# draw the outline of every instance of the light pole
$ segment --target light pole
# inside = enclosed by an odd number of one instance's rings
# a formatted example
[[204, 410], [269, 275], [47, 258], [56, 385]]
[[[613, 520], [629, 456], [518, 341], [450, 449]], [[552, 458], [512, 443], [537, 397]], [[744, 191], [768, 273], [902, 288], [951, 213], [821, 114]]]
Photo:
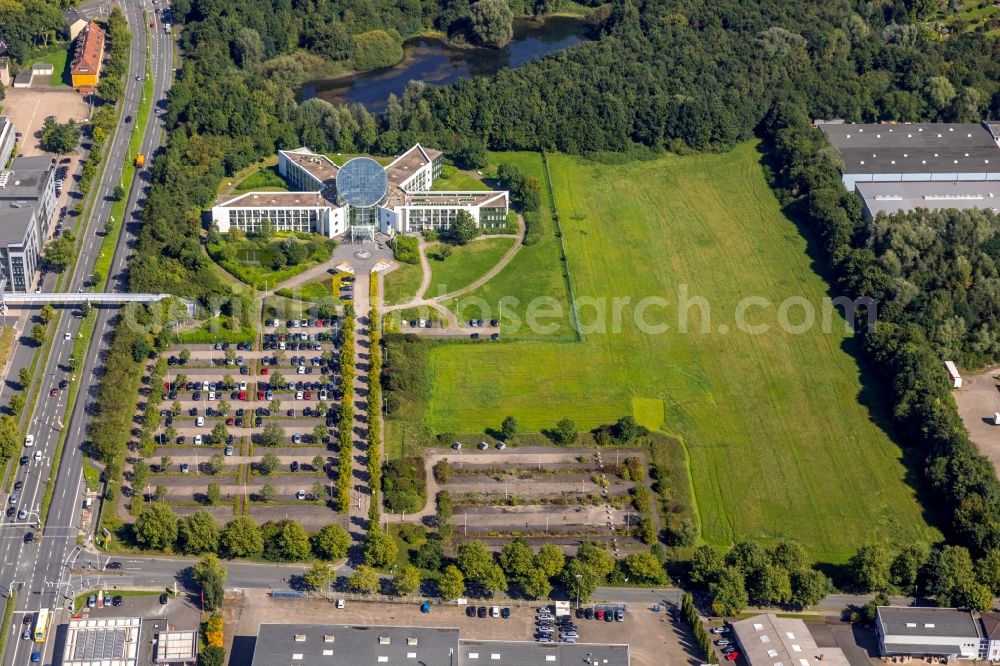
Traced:
[[577, 608], [581, 607], [580, 606], [580, 581], [583, 575], [579, 574], [574, 574], [577, 581]]

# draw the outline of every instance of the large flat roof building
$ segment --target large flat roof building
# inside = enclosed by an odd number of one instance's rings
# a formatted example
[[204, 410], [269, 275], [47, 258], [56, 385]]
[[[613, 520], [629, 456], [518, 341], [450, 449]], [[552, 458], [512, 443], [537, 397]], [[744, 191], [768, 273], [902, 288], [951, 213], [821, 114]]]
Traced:
[[328, 666], [332, 664], [407, 666], [584, 666], [629, 666], [629, 649], [627, 645], [577, 644], [544, 644], [525, 641], [485, 641], [461, 639], [457, 628], [331, 625], [260, 624], [251, 666], [275, 666], [281, 664], [294, 664], [298, 666]]
[[137, 616], [130, 618], [111, 618], [71, 620], [68, 625], [63, 653], [62, 666], [137, 666], [138, 662], [140, 629], [142, 622]]
[[877, 609], [875, 628], [882, 656], [911, 656], [980, 659], [980, 652], [985, 650], [984, 635], [979, 618], [970, 612], [951, 608], [936, 608], [881, 606]]
[[253, 234], [269, 224], [277, 231], [303, 231], [331, 237], [349, 235], [352, 239], [373, 238], [376, 231], [388, 234], [447, 229], [454, 223], [460, 212], [467, 212], [481, 229], [506, 227], [510, 195], [505, 191], [431, 191], [434, 182], [440, 175], [443, 156], [441, 152], [417, 144], [384, 167], [369, 157], [354, 158], [340, 167], [324, 155], [318, 154], [305, 147], [278, 152], [278, 171], [297, 192], [249, 192], [241, 195], [220, 197], [211, 211], [213, 222], [222, 233], [234, 227]]
[[849, 666], [849, 661], [841, 649], [829, 647], [819, 647], [803, 620], [779, 617], [774, 614], [763, 614], [737, 621], [732, 623], [733, 634], [739, 651], [750, 666], [814, 666], [821, 662], [826, 666]]
[[0, 116], [0, 170], [5, 169], [9, 161], [14, 149], [16, 140], [16, 132], [13, 123], [8, 117]]
[[918, 209], [936, 210], [941, 209], [982, 209], [1000, 212], [1000, 180], [996, 181], [932, 181], [910, 182], [857, 182], [854, 190], [862, 199], [865, 217], [872, 218], [880, 214], [890, 214]]
[[49, 156], [20, 157], [13, 160], [11, 171], [0, 171], [0, 277], [5, 283], [5, 289], [24, 293], [32, 284], [48, 225], [54, 213], [56, 200], [54, 182], [55, 168]]

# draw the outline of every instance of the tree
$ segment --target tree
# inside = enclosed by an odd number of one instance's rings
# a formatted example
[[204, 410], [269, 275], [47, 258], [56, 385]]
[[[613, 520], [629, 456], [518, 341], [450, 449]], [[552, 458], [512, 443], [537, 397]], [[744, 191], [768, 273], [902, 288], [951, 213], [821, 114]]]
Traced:
[[980, 600], [982, 584], [976, 579], [975, 570], [968, 550], [960, 546], [944, 546], [932, 552], [925, 567], [926, 595], [935, 597], [940, 605], [970, 608]]
[[326, 458], [321, 455], [316, 455], [312, 460], [312, 464], [313, 468], [319, 471], [324, 469], [326, 462]]
[[504, 419], [501, 425], [500, 434], [502, 439], [507, 442], [512, 442], [518, 433], [518, 424], [516, 420], [513, 416], [508, 415]]
[[18, 373], [18, 383], [21, 390], [25, 390], [30, 383], [31, 377], [30, 372], [27, 367], [21, 367]]
[[25, 399], [23, 393], [13, 393], [9, 400], [8, 406], [12, 414], [15, 416], [19, 415], [24, 407], [25, 403]]
[[[916, 542], [905, 544], [892, 562], [890, 569], [890, 583], [902, 589], [907, 590], [916, 584], [917, 576], [929, 557], [929, 547], [923, 543]], [[1000, 586], [998, 586], [998, 592], [1000, 592]]]
[[858, 591], [863, 592], [877, 592], [888, 588], [890, 568], [892, 563], [892, 557], [887, 548], [882, 543], [872, 542], [861, 546], [856, 554], [850, 559], [848, 564], [852, 580]]
[[378, 574], [376, 570], [370, 566], [362, 564], [357, 566], [354, 573], [349, 577], [348, 584], [351, 589], [357, 592], [365, 594], [370, 594], [375, 592], [379, 589], [380, 585]]
[[40, 324], [34, 324], [31, 330], [30, 339], [38, 346], [42, 346], [46, 339], [46, 327]]
[[665, 584], [667, 577], [660, 562], [650, 551], [638, 551], [626, 557], [623, 564], [623, 569], [631, 582], [647, 585], [656, 585]]
[[614, 568], [614, 561], [606, 547], [600, 544], [593, 542], [584, 542], [579, 548], [575, 559], [579, 559], [590, 566], [601, 582], [609, 575]]
[[487, 147], [482, 141], [474, 138], [464, 138], [459, 144], [455, 153], [455, 161], [461, 168], [471, 170], [477, 170], [485, 168], [489, 164]]
[[315, 590], [324, 590], [336, 577], [336, 572], [330, 564], [323, 562], [315, 563], [315, 564], [306, 571], [303, 576], [305, 583], [311, 588]]
[[257, 466], [259, 472], [263, 475], [271, 475], [280, 465], [280, 459], [274, 454], [264, 454]]
[[272, 502], [277, 498], [277, 492], [273, 485], [269, 484], [265, 484], [260, 489], [258, 494], [260, 501], [265, 503]]
[[[353, 35], [354, 45], [354, 68], [360, 71], [391, 66], [402, 60], [404, 53], [398, 39], [384, 30], [373, 30]], [[349, 128], [345, 127], [348, 136], [343, 136], [339, 148], [346, 152], [353, 152], [353, 143]]]
[[566, 559], [564, 553], [556, 546], [550, 543], [546, 543], [541, 546], [534, 559], [534, 566], [542, 570], [547, 578], [553, 578], [559, 575], [564, 568]]
[[599, 576], [595, 570], [578, 556], [571, 559], [564, 568], [562, 575], [562, 583], [571, 597], [577, 598], [582, 602], [587, 601], [603, 580], [603, 576]]
[[148, 482], [149, 468], [144, 462], [139, 461], [133, 465], [132, 480], [132, 488], [137, 492], [142, 492]]
[[[227, 400], [221, 400], [217, 405], [216, 410], [220, 416], [228, 416], [231, 410], [231, 403]], [[223, 425], [225, 428], [224, 424], [216, 424], [219, 425]]]
[[178, 357], [182, 364], [187, 364], [191, 357], [191, 353], [189, 349], [184, 348], [179, 351]]
[[446, 600], [455, 600], [465, 595], [465, 579], [461, 571], [454, 565], [448, 565], [444, 570], [438, 582], [438, 586], [441, 597]]
[[439, 571], [444, 558], [444, 549], [440, 540], [436, 539], [428, 539], [419, 547], [414, 555], [413, 560], [414, 564], [422, 569], [433, 571]]
[[225, 423], [220, 421], [215, 424], [211, 432], [211, 439], [214, 444], [221, 444], [227, 442], [229, 438], [229, 433]]
[[487, 569], [484, 576], [475, 582], [480, 584], [487, 593], [488, 596], [492, 596], [497, 593], [506, 591], [508, 586], [507, 579], [501, 567], [496, 563], [492, 563]]
[[373, 567], [384, 567], [396, 561], [398, 550], [395, 540], [388, 534], [374, 525], [368, 531], [365, 537], [364, 550], [365, 563]]
[[552, 585], [549, 578], [541, 567], [530, 567], [520, 578], [520, 582], [522, 590], [527, 597], [535, 599], [544, 598], [548, 597], [552, 589]]
[[556, 444], [563, 445], [571, 445], [575, 443], [578, 437], [578, 433], [574, 420], [567, 418], [562, 418], [556, 425], [552, 432], [552, 436]]
[[117, 202], [123, 200], [126, 193], [124, 188], [120, 183], [114, 187], [112, 195], [112, 199]]
[[393, 579], [393, 584], [397, 595], [404, 596], [408, 596], [419, 589], [421, 582], [421, 578], [419, 569], [411, 564], [404, 564], [395, 575]]
[[218, 483], [209, 483], [206, 490], [206, 499], [208, 504], [212, 506], [217, 505], [221, 499], [221, 491]]
[[7, 459], [13, 458], [20, 451], [22, 444], [17, 420], [13, 417], [9, 415], [4, 415], [0, 417], [0, 457]]
[[612, 433], [615, 439], [622, 443], [628, 443], [641, 433], [640, 427], [632, 416], [626, 416], [619, 419], [612, 427]]
[[464, 245], [470, 241], [478, 235], [479, 231], [474, 220], [470, 214], [463, 210], [458, 213], [454, 222], [450, 228], [442, 232], [441, 238], [447, 242], [457, 245]]
[[55, 272], [63, 272], [70, 264], [73, 260], [75, 255], [75, 238], [71, 231], [67, 231], [59, 237], [52, 240], [46, 245], [43, 251], [44, 264]]
[[508, 578], [513, 581], [520, 581], [522, 577], [534, 568], [534, 555], [531, 549], [523, 539], [516, 539], [503, 547], [499, 555], [499, 563]]
[[233, 558], [252, 557], [261, 554], [264, 546], [261, 530], [249, 516], [237, 516], [227, 523], [222, 531], [220, 540], [223, 552], [228, 557]]
[[158, 502], [162, 501], [166, 496], [168, 492], [168, 488], [162, 484], [158, 484], [155, 489], [153, 499]]
[[477, 582], [482, 582], [487, 576], [491, 567], [494, 563], [492, 554], [481, 541], [475, 540], [460, 544], [457, 551], [457, 565], [467, 579]]
[[180, 402], [175, 399], [171, 405], [171, 413], [174, 417], [179, 416], [182, 410], [182, 406]]
[[501, 48], [509, 42], [513, 35], [513, 13], [506, 0], [478, 0], [470, 9], [472, 35], [477, 44], [492, 48]]
[[722, 554], [713, 546], [707, 544], [697, 547], [692, 557], [690, 578], [692, 582], [707, 586], [717, 580], [725, 565], [725, 560]]
[[312, 537], [313, 550], [317, 556], [327, 560], [337, 560], [345, 558], [350, 544], [350, 537], [346, 530], [337, 524], [331, 524], [324, 527]]
[[39, 314], [39, 317], [43, 324], [48, 324], [53, 318], [55, 314], [54, 308], [50, 304], [46, 304], [41, 307]]
[[792, 598], [790, 603], [794, 607], [800, 609], [815, 605], [834, 589], [828, 577], [821, 572], [807, 568], [803, 568], [791, 573]]
[[135, 523], [134, 528], [136, 541], [143, 546], [150, 549], [168, 551], [172, 549], [178, 535], [178, 520], [176, 514], [165, 504], [152, 504], [142, 510]]
[[293, 520], [283, 520], [267, 523], [261, 528], [264, 539], [264, 558], [273, 561], [298, 561], [308, 559], [311, 552], [309, 536], [301, 524]]
[[281, 444], [285, 437], [285, 433], [282, 427], [275, 423], [271, 422], [264, 425], [260, 438], [260, 445], [268, 447], [275, 447]]
[[227, 576], [227, 570], [215, 553], [208, 553], [193, 567], [192, 578], [201, 585], [204, 596], [205, 609], [211, 611], [217, 610], [222, 606], [224, 595], [224, 587]]
[[720, 571], [717, 579], [710, 584], [709, 590], [713, 598], [712, 605], [713, 612], [719, 615], [734, 615], [744, 610], [749, 603], [744, 576], [739, 569], [733, 566], [727, 566]]
[[225, 463], [225, 457], [221, 454], [215, 454], [209, 458], [207, 465], [207, 470], [210, 475], [217, 475], [224, 469]]
[[[329, 433], [329, 428], [324, 424], [319, 424], [314, 427], [312, 435], [314, 443], [319, 443], [323, 442]], [[322, 465], [317, 466], [322, 468]]]
[[61, 124], [51, 120], [46, 120], [43, 125], [40, 144], [45, 151], [63, 154], [72, 152], [80, 142], [81, 131], [72, 119], [65, 123]]
[[[275, 370], [270, 376], [269, 385], [273, 388], [277, 389], [285, 384], [285, 379], [281, 373]], [[278, 401], [278, 407], [274, 411], [280, 408], [280, 401]]]
[[275, 414], [279, 412], [281, 407], [281, 403], [279, 399], [273, 398], [269, 403], [268, 408], [270, 413]]
[[168, 471], [168, 470], [172, 463], [172, 456], [162, 456], [158, 467], [158, 471], [162, 473]]

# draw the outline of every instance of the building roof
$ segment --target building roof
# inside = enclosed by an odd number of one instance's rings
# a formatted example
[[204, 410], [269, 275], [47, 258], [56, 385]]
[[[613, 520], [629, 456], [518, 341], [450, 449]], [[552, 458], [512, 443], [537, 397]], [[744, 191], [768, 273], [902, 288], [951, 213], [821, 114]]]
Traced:
[[332, 663], [367, 665], [387, 664], [393, 666], [424, 664], [438, 666], [458, 666], [458, 628], [396, 627], [335, 625], [276, 624], [260, 624], [253, 654], [252, 666], [271, 666], [294, 663], [298, 666], [328, 666]]
[[365, 208], [379, 204], [384, 198], [388, 190], [387, 172], [379, 163], [368, 157], [357, 157], [346, 162], [338, 172], [336, 180], [336, 188], [340, 198], [352, 207]]
[[389, 207], [394, 208], [401, 206], [481, 206], [489, 203], [506, 204], [507, 191], [432, 191], [430, 192], [422, 192], [406, 193], [390, 199]]
[[14, 79], [14, 83], [18, 85], [28, 85], [32, 82], [33, 72], [30, 68], [25, 68], [18, 72]]
[[299, 166], [313, 177], [318, 183], [326, 185], [333, 185], [339, 171], [339, 167], [334, 162], [324, 155], [316, 153], [304, 146], [296, 149], [279, 151], [291, 161]]
[[62, 662], [63, 666], [136, 666], [138, 654], [141, 619], [137, 617], [131, 618], [110, 618], [71, 620], [68, 627]]
[[1000, 212], [1000, 181], [907, 181], [905, 182], [859, 182], [855, 184], [856, 191], [864, 199], [866, 207], [872, 216], [882, 213], [888, 214], [920, 208], [932, 210], [943, 209], [990, 209]]
[[839, 151], [843, 161], [845, 173], [974, 173], [1000, 170], [1000, 146], [987, 124], [931, 123], [903, 124], [843, 124], [825, 123], [819, 125], [832, 146]]
[[574, 666], [592, 664], [603, 666], [628, 666], [630, 660], [629, 645], [539, 643], [523, 641], [483, 641], [462, 639], [459, 646], [460, 659], [455, 666]]
[[105, 33], [96, 22], [91, 21], [78, 37], [72, 68], [72, 74], [98, 74], [104, 47]]
[[733, 631], [743, 655], [751, 666], [813, 666], [822, 660], [824, 666], [850, 666], [847, 658], [839, 648], [820, 648], [811, 634], [805, 622], [799, 619], [781, 618], [773, 614], [764, 614], [731, 623]]
[[217, 199], [216, 205], [229, 208], [308, 208], [336, 206], [324, 194], [326, 190], [322, 192], [250, 192], [234, 196], [224, 196]]
[[35, 157], [17, 157], [13, 162], [9, 171], [0, 171], [0, 201], [18, 200], [31, 201], [38, 199], [42, 196], [49, 177], [49, 173], [53, 167], [51, 158], [43, 156]]
[[0, 245], [22, 245], [35, 215], [35, 210], [34, 206], [22, 205], [18, 206], [12, 205], [8, 202], [0, 202]]
[[165, 631], [157, 634], [156, 643], [156, 648], [154, 652], [153, 663], [160, 664], [182, 663], [194, 661], [197, 657], [197, 646], [198, 640], [197, 631], [193, 630], [183, 631]]
[[410, 177], [421, 167], [432, 162], [443, 153], [436, 150], [422, 147], [419, 142], [398, 157], [385, 168], [390, 187], [400, 187], [405, 180]]
[[970, 612], [951, 608], [880, 606], [877, 610], [877, 620], [883, 636], [922, 637], [982, 637], [979, 621]]

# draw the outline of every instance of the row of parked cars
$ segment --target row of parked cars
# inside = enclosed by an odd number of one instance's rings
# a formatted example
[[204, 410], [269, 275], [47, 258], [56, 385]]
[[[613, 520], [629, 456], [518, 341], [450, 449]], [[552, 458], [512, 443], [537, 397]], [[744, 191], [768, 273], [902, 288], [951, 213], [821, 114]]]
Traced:
[[547, 643], [555, 642], [557, 636], [560, 643], [576, 643], [579, 637], [578, 629], [569, 616], [554, 617], [548, 607], [542, 607], [538, 612], [535, 619], [536, 625], [536, 631], [535, 638], [538, 642]]
[[718, 647], [727, 661], [735, 662], [741, 656], [733, 643], [729, 640], [728, 635], [730, 632], [730, 628], [726, 626], [712, 628], [711, 633], [723, 636], [714, 642], [717, 647]]
[[488, 617], [510, 619], [510, 609], [507, 607], [491, 606], [493, 607], [469, 605], [466, 609], [466, 615], [469, 617], [475, 617], [484, 618]]
[[614, 621], [623, 622], [625, 618], [624, 611], [618, 609], [614, 610], [606, 609], [582, 608], [576, 608], [576, 617], [582, 619], [589, 619], [603, 620], [609, 622]]

